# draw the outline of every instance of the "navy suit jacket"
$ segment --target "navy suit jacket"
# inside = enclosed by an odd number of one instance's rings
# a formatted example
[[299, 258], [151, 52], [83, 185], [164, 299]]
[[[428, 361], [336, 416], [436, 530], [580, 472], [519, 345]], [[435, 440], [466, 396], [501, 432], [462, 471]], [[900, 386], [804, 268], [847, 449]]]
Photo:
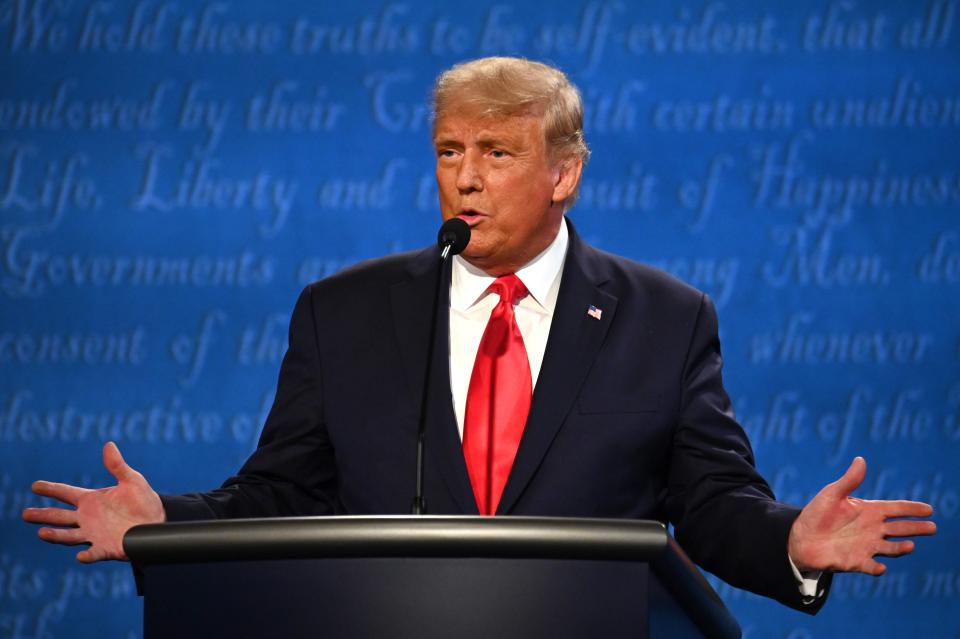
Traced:
[[[787, 559], [787, 534], [800, 509], [776, 502], [767, 484], [756, 471], [748, 438], [735, 420], [721, 378], [721, 358], [714, 307], [707, 296], [664, 273], [590, 247], [570, 227], [570, 242], [545, 354], [525, 430], [497, 514], [657, 519], [673, 523], [678, 541], [694, 561], [730, 583], [813, 613], [820, 605], [804, 606]], [[438, 269], [437, 248], [368, 261], [305, 288], [292, 314], [288, 350], [281, 367], [276, 398], [257, 449], [239, 472], [216, 491], [163, 498], [169, 520], [304, 515], [409, 514], [414, 493], [416, 436], [429, 336], [429, 316]], [[477, 514], [452, 407], [448, 353], [448, 288], [443, 287], [427, 413], [425, 447], [425, 496], [429, 514]], [[590, 305], [602, 310], [599, 320], [586, 314]]]

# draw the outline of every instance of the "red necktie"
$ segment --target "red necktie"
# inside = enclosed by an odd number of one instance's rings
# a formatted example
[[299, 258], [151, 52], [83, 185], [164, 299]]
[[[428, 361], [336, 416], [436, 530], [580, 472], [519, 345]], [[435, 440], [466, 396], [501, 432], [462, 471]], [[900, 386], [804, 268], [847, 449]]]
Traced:
[[529, 362], [523, 340], [514, 316], [513, 304], [529, 294], [526, 288], [515, 274], [496, 278], [488, 290], [499, 294], [500, 300], [493, 310], [481, 340], [470, 381], [466, 403], [463, 439], [463, 449], [471, 483], [480, 513], [484, 515], [491, 515], [495, 513], [514, 460], [525, 425], [531, 404], [532, 386]]

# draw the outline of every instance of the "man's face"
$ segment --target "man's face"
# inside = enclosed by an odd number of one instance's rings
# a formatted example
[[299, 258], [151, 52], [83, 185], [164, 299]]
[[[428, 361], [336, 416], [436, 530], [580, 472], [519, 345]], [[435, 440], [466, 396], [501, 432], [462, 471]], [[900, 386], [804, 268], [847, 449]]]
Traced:
[[539, 115], [495, 116], [473, 115], [462, 110], [453, 110], [436, 122], [433, 139], [437, 158], [436, 171], [441, 212], [444, 221], [458, 216], [471, 226], [471, 240], [462, 255], [474, 265], [492, 275], [500, 275], [514, 272], [544, 250], [556, 236], [563, 216], [563, 201], [572, 193], [580, 174], [580, 162], [572, 160], [561, 163], [550, 162], [546, 149]]

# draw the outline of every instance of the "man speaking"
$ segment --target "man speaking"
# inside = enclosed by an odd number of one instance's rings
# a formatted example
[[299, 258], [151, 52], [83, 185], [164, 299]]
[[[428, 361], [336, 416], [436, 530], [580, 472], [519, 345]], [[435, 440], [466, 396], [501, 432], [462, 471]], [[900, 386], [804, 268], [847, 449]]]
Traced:
[[[656, 519], [673, 522], [679, 543], [697, 563], [734, 585], [813, 613], [823, 604], [832, 571], [856, 571], [879, 575], [886, 569], [874, 557], [909, 554], [914, 542], [897, 538], [935, 533], [933, 521], [900, 518], [931, 516], [930, 505], [907, 501], [864, 501], [849, 496], [865, 478], [866, 464], [861, 457], [801, 510], [778, 502], [756, 469], [747, 436], [735, 420], [721, 377], [721, 359], [714, 306], [704, 294], [654, 269], [596, 250], [582, 241], [563, 213], [574, 203], [586, 157], [581, 96], [560, 70], [518, 58], [486, 58], [455, 66], [436, 80], [433, 138], [442, 219], [461, 218], [471, 229], [469, 242], [440, 288], [439, 311], [432, 319], [439, 261], [438, 248], [365, 262], [305, 288], [295, 306], [275, 400], [257, 449], [239, 472], [216, 491], [161, 498], [110, 442], [104, 449], [104, 463], [119, 483], [101, 491], [39, 481], [33, 490], [76, 507], [26, 509], [24, 519], [44, 525], [38, 535], [47, 542], [91, 545], [76, 556], [83, 562], [125, 558], [121, 538], [133, 524], [211, 518], [408, 513], [414, 492], [418, 428], [422, 410], [425, 429], [424, 495], [430, 514], [534, 515]], [[425, 354], [432, 353], [430, 384], [424, 384]]]

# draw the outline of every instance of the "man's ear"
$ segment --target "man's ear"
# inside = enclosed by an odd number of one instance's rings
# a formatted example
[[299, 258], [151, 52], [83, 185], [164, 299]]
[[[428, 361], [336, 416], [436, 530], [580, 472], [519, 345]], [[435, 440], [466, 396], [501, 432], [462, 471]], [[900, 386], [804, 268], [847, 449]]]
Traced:
[[583, 161], [574, 155], [558, 160], [556, 167], [556, 179], [552, 199], [553, 202], [562, 202], [566, 200], [575, 193], [581, 177], [583, 165]]

